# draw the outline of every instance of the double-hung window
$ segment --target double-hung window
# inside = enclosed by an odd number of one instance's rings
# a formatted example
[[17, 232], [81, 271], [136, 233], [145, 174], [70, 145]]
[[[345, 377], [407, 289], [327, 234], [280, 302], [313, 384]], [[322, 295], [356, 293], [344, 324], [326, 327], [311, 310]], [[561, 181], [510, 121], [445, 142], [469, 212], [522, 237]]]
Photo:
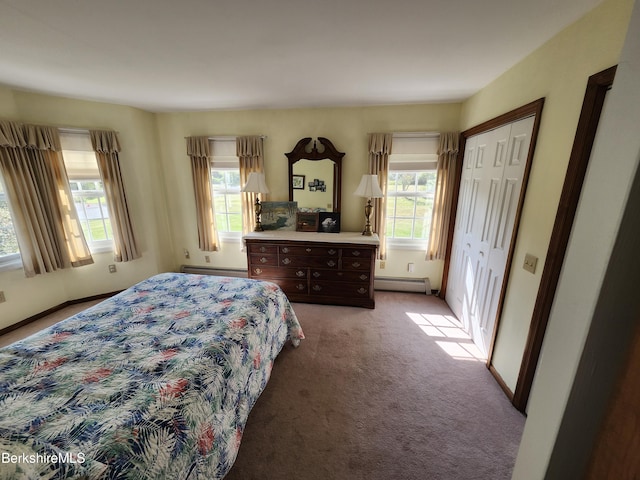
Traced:
[[103, 183], [98, 168], [97, 160], [92, 147], [89, 131], [60, 131], [60, 138], [64, 161], [75, 206], [87, 243], [92, 253], [108, 251], [113, 249], [113, 235]]
[[7, 268], [12, 268], [20, 265], [20, 254], [16, 235], [12, 219], [8, 201], [2, 178], [0, 178], [0, 269]]
[[423, 135], [409, 134], [405, 135], [394, 135], [390, 157], [387, 187], [386, 235], [389, 248], [426, 249], [430, 231], [436, 183], [438, 135], [427, 134]]
[[242, 209], [239, 160], [236, 151], [236, 137], [216, 137], [210, 140], [212, 157], [211, 162], [211, 179], [216, 228], [221, 240], [240, 239], [242, 234]]

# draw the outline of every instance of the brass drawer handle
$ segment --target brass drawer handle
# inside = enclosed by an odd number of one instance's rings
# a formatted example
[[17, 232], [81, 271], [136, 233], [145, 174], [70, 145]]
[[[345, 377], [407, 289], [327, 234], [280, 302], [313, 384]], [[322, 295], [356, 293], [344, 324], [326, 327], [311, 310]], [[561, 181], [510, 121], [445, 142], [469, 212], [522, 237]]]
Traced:
[[262, 273], [262, 269], [258, 268], [255, 268], [254, 271], [255, 274], [260, 275]]
[[336, 264], [337, 263], [332, 260], [331, 260], [327, 262], [327, 265], [331, 267], [335, 266]]
[[316, 285], [313, 286], [313, 290], [315, 291], [319, 291], [323, 289], [322, 288], [321, 286], [316, 284]]
[[368, 279], [368, 276], [364, 274], [361, 274], [359, 278], [364, 281], [364, 280]]
[[331, 249], [329, 251], [328, 249], [328, 254], [333, 255], [337, 252], [335, 251], [337, 250]]
[[299, 277], [301, 277], [305, 276], [305, 272], [300, 270], [296, 272], [296, 275]]
[[265, 253], [267, 251], [266, 247], [262, 246], [260, 248], [260, 252]]
[[354, 268], [357, 268], [361, 266], [362, 265], [358, 262], [353, 262], [352, 265]]
[[287, 258], [284, 258], [282, 261], [283, 264], [287, 265], [291, 263], [291, 259]]
[[303, 290], [306, 289], [306, 285], [302, 284], [299, 284], [295, 287], [299, 290]]
[[264, 257], [262, 257], [261, 259], [260, 257], [260, 262], [263, 263], [263, 264], [268, 262], [268, 259]]
[[310, 248], [306, 248], [306, 252], [309, 253], [313, 250]]
[[282, 250], [283, 253], [287, 253], [289, 252], [289, 248], [285, 247], [283, 247]]
[[358, 256], [361, 254], [359, 251], [354, 251], [353, 250], [352, 255], [357, 257]]
[[362, 287], [357, 290], [357, 291], [359, 294], [363, 294], [367, 292], [368, 291], [364, 288]]
[[322, 274], [316, 271], [312, 274], [315, 278], [319, 278], [321, 275]]

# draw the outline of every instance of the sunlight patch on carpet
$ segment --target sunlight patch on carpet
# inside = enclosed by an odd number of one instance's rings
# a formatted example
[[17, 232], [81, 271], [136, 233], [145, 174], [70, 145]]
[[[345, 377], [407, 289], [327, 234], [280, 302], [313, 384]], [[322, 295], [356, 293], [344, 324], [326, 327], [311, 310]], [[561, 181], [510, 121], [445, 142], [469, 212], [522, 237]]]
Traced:
[[442, 339], [434, 341], [442, 350], [454, 359], [458, 360], [479, 361], [486, 362], [486, 357], [474, 343], [468, 333], [464, 331], [456, 318], [451, 315], [425, 314], [406, 312], [406, 314], [427, 336]]

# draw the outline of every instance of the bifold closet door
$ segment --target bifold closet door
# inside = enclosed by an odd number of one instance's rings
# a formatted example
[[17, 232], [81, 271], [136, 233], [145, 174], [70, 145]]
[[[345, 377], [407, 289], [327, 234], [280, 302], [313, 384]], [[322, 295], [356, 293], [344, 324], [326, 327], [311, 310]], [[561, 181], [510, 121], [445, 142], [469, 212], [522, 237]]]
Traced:
[[452, 248], [449, 282], [446, 297], [447, 302], [483, 354], [487, 354], [490, 347], [507, 262], [514, 229], [516, 216], [535, 118], [529, 117], [467, 139], [464, 156], [456, 223]]

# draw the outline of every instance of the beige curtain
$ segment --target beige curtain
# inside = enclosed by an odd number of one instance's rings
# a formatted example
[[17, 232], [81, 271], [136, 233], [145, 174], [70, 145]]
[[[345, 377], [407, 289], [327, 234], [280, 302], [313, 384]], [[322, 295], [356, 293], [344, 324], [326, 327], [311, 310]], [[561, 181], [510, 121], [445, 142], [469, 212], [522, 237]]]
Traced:
[[120, 146], [116, 132], [91, 130], [90, 135], [104, 187], [114, 239], [114, 261], [119, 262], [126, 262], [142, 257], [137, 247], [132, 224], [130, 217], [120, 166], [119, 158]]
[[197, 226], [199, 243], [199, 248], [204, 251], [217, 251], [219, 243], [215, 222], [212, 192], [210, 166], [210, 145], [208, 137], [200, 136], [202, 137], [189, 137], [186, 139], [187, 143], [187, 153], [191, 160], [192, 174], [196, 205]]
[[456, 165], [459, 147], [459, 132], [441, 133], [438, 153], [437, 179], [431, 227], [426, 255], [426, 260], [439, 260], [445, 258], [447, 242], [453, 199], [453, 192], [455, 184]]
[[64, 268], [81, 266], [93, 263], [74, 205], [65, 168], [57, 128], [23, 125], [10, 122], [0, 122], [0, 168], [5, 184], [19, 245], [25, 276], [30, 277]]
[[389, 154], [391, 153], [392, 141], [392, 134], [388, 133], [369, 134], [369, 174], [377, 174], [381, 189], [384, 195], [382, 198], [373, 199], [374, 210], [373, 211], [372, 228], [378, 235], [380, 240], [380, 244], [377, 255], [379, 259], [384, 260], [387, 258], [386, 242], [385, 236], [386, 228], [386, 206], [387, 184], [389, 165]]
[[[239, 159], [240, 182], [242, 188], [245, 185], [251, 172], [264, 173], [263, 144], [263, 138], [259, 136], [236, 137], [236, 153]], [[257, 194], [249, 192], [241, 192], [242, 208], [242, 216], [243, 234], [253, 231], [255, 224], [255, 210], [254, 205]], [[261, 202], [265, 200], [265, 194], [262, 194]]]

